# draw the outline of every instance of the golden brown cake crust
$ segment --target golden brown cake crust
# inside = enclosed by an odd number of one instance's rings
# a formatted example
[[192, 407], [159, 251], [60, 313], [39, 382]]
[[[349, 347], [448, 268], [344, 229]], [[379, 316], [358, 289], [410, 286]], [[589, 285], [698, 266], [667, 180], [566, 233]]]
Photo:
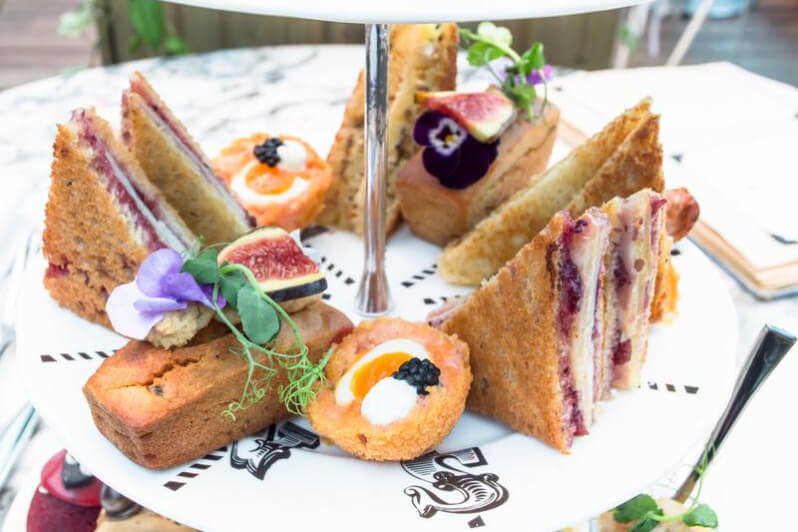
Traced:
[[[565, 453], [570, 443], [563, 420], [563, 404], [559, 371], [559, 352], [556, 321], [557, 284], [552, 270], [547, 264], [547, 251], [550, 244], [560, 236], [565, 222], [563, 214], [556, 214], [548, 225], [488, 282], [471, 295], [461, 307], [441, 327], [446, 333], [455, 334], [470, 346], [471, 366], [474, 378], [467, 407], [476, 412], [499, 419], [518, 431], [538, 438]], [[555, 251], [550, 260], [555, 264], [557, 259]]]
[[[418, 149], [412, 138], [412, 130], [415, 120], [420, 113], [420, 108], [415, 102], [415, 91], [453, 90], [455, 86], [458, 33], [456, 24], [448, 23], [436, 27], [427, 24], [395, 25], [391, 27], [391, 48], [388, 95], [388, 148], [386, 229], [390, 234], [399, 224], [400, 214], [394, 188], [395, 177], [403, 163], [412, 157]], [[345, 109], [343, 120], [327, 158], [333, 174], [333, 181], [325, 200], [325, 208], [317, 219], [318, 223], [333, 225], [360, 233], [363, 229], [363, 205], [365, 188], [363, 131], [364, 113], [364, 95], [363, 74], [362, 71]], [[431, 55], [426, 52], [431, 35], [434, 39]]]
[[[615, 191], [620, 183], [616, 184], [607, 178], [622, 173], [615, 165], [647, 162], [649, 157], [638, 156], [628, 150], [660, 151], [659, 143], [643, 145], [642, 140], [652, 140], [650, 132], [656, 129], [657, 121], [652, 119], [649, 100], [643, 100], [634, 107], [626, 111], [584, 144], [576, 148], [565, 158], [515, 194], [463, 237], [452, 242], [444, 249], [439, 260], [439, 273], [448, 281], [456, 284], [475, 285], [496, 271], [545, 226], [556, 212], [569, 207], [572, 200], [585, 189], [591, 179], [597, 179], [596, 185], [590, 187], [590, 197], [584, 200], [585, 207], [600, 205], [603, 201], [591, 202], [600, 197], [610, 198], [620, 193]], [[640, 178], [638, 188], [654, 187]], [[632, 132], [642, 130], [647, 132], [640, 137]], [[624, 190], [631, 188], [624, 184]]]
[[[231, 402], [239, 400], [246, 381], [247, 365], [243, 358], [229, 352], [239, 344], [231, 333], [202, 343], [171, 350], [158, 349], [145, 342], [132, 341], [105, 361], [88, 381], [83, 389], [96, 425], [100, 432], [133, 461], [145, 467], [157, 469], [171, 467], [201, 456], [289, 416], [285, 408], [278, 400], [276, 389], [286, 381], [282, 370], [273, 378], [269, 393], [258, 404], [235, 412], [236, 422], [222, 414]], [[292, 316], [309, 351], [311, 359], [316, 361], [332, 343], [339, 341], [352, 328], [352, 324], [343, 313], [323, 303], [317, 303]], [[284, 325], [274, 343], [278, 349], [288, 349], [293, 343], [293, 332]]]
[[[120, 284], [130, 282], [134, 277], [140, 264], [150, 251], [145, 243], [132, 234], [127, 224], [118, 211], [110, 194], [91, 166], [88, 156], [81, 147], [77, 135], [69, 126], [59, 125], [54, 145], [54, 156], [48, 200], [45, 211], [45, 227], [43, 235], [43, 253], [51, 265], [43, 282], [53, 298], [61, 305], [89, 320], [110, 327], [110, 323], [105, 312], [105, 304], [109, 293]], [[113, 136], [106, 122], [87, 111], [103, 140], [110, 147], [115, 145], [116, 151], [130, 169], [138, 166]]]
[[498, 156], [486, 175], [474, 184], [462, 190], [452, 189], [442, 186], [438, 180], [424, 169], [421, 150], [401, 168], [396, 181], [397, 194], [403, 217], [415, 234], [429, 241], [442, 246], [465, 233], [546, 168], [555, 141], [560, 112], [555, 106], [549, 105], [544, 116], [532, 123], [524, 116], [519, 117], [502, 135], [499, 141]]

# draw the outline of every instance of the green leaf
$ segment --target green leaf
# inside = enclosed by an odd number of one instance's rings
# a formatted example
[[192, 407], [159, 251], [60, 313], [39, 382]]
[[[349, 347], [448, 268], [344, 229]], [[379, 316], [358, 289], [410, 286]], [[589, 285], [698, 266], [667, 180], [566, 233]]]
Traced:
[[467, 59], [470, 65], [475, 66], [482, 66], [504, 55], [503, 51], [489, 43], [485, 42], [476, 42], [467, 49]]
[[158, 0], [128, 0], [128, 12], [131, 23], [136, 33], [153, 50], [159, 49], [166, 35], [165, 25], [162, 6]]
[[181, 271], [190, 273], [196, 280], [199, 284], [212, 284], [217, 282], [219, 278], [219, 270], [217, 261], [218, 251], [214, 248], [206, 248], [195, 257], [186, 260], [182, 267]]
[[233, 271], [221, 275], [219, 279], [220, 289], [222, 294], [230, 305], [237, 308], [238, 302], [238, 294], [242, 287], [248, 283], [243, 273], [239, 271]]
[[543, 44], [539, 42], [535, 42], [521, 57], [525, 76], [529, 75], [534, 70], [541, 70], [545, 64], [545, 60], [543, 52]]
[[141, 37], [137, 34], [133, 34], [130, 39], [128, 46], [129, 52], [136, 52], [141, 47], [142, 41]]
[[[650, 532], [659, 525], [659, 521], [649, 517], [639, 521], [626, 532]], [[662, 516], [664, 512], [660, 509], [653, 513], [657, 515]]]
[[237, 298], [237, 308], [242, 321], [243, 330], [249, 339], [254, 343], [261, 345], [268, 343], [276, 336], [280, 329], [280, 320], [274, 308], [261, 297], [261, 292], [250, 284], [246, 284], [239, 290]]
[[526, 83], [516, 83], [509, 76], [501, 88], [509, 98], [520, 108], [529, 111], [536, 97], [536, 91], [534, 86]]
[[165, 49], [169, 55], [179, 55], [188, 53], [189, 51], [188, 47], [182, 39], [176, 35], [169, 35], [166, 40], [165, 45]]
[[640, 494], [625, 502], [615, 508], [613, 515], [615, 521], [623, 524], [642, 519], [648, 512], [660, 510], [655, 500], [650, 496], [646, 494]]
[[510, 47], [512, 43], [512, 35], [509, 29], [505, 27], [497, 26], [490, 22], [481, 22], [477, 28], [477, 34], [486, 41], [491, 42], [506, 47]]
[[688, 526], [698, 526], [712, 528], [718, 528], [718, 518], [715, 512], [706, 504], [700, 504], [693, 509], [693, 510], [682, 517], [683, 523]]

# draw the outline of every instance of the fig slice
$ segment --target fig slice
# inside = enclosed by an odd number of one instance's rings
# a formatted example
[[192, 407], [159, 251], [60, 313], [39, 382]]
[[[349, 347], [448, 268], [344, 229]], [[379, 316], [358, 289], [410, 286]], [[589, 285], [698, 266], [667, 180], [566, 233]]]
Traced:
[[288, 312], [295, 312], [320, 299], [327, 286], [327, 282], [317, 263], [310, 259], [289, 233], [278, 227], [262, 227], [240, 237], [222, 249], [217, 256], [220, 265], [225, 262], [244, 265], [252, 271], [260, 286], [273, 300], [279, 303]]
[[429, 109], [443, 113], [453, 118], [475, 138], [481, 142], [491, 142], [501, 135], [512, 122], [515, 117], [515, 108], [513, 103], [498, 87], [492, 86], [485, 91], [469, 93], [453, 91], [425, 92], [419, 91], [416, 96], [417, 100]]

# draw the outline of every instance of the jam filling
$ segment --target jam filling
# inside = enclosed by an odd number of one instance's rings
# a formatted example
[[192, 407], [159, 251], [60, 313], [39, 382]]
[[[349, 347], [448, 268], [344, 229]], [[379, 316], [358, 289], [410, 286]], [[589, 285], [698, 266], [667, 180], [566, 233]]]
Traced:
[[122, 162], [113, 158], [105, 144], [96, 133], [93, 126], [82, 111], [76, 111], [72, 118], [79, 126], [79, 133], [81, 140], [91, 147], [92, 153], [91, 165], [94, 170], [106, 178], [109, 190], [121, 205], [127, 210], [137, 226], [144, 231], [146, 244], [152, 250], [156, 250], [166, 246], [157, 231], [138, 207], [135, 200], [120, 180], [124, 179], [128, 181], [143, 204], [151, 210], [155, 200], [147, 197], [124, 175], [119, 175], [120, 171], [124, 174], [127, 170]]
[[[587, 429], [585, 425], [583, 415], [579, 407], [579, 394], [576, 389], [570, 361], [569, 350], [565, 345], [565, 341], [568, 337], [583, 296], [582, 280], [577, 267], [570, 255], [570, 246], [574, 232], [581, 232], [586, 222], [582, 223], [574, 223], [568, 216], [569, 226], [565, 227], [561, 238], [556, 247], [559, 248], [559, 273], [556, 280], [560, 296], [557, 314], [557, 318], [562, 344], [559, 366], [560, 383], [563, 399], [563, 414], [568, 430], [569, 436], [587, 434]], [[553, 255], [556, 248], [551, 246], [547, 250], [547, 267], [553, 274]]]

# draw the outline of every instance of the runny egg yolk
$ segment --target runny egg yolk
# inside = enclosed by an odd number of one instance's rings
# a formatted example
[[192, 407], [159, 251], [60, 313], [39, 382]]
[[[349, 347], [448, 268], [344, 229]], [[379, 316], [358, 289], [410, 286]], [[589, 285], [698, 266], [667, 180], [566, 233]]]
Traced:
[[297, 172], [291, 172], [283, 170], [278, 167], [270, 167], [264, 163], [254, 164], [247, 173], [246, 180], [247, 186], [258, 193], [264, 195], [274, 195], [282, 193], [290, 189], [296, 177]]
[[411, 359], [413, 355], [403, 352], [390, 352], [381, 355], [357, 369], [352, 378], [350, 387], [353, 395], [357, 398], [362, 400], [376, 383], [396, 372], [403, 363]]

